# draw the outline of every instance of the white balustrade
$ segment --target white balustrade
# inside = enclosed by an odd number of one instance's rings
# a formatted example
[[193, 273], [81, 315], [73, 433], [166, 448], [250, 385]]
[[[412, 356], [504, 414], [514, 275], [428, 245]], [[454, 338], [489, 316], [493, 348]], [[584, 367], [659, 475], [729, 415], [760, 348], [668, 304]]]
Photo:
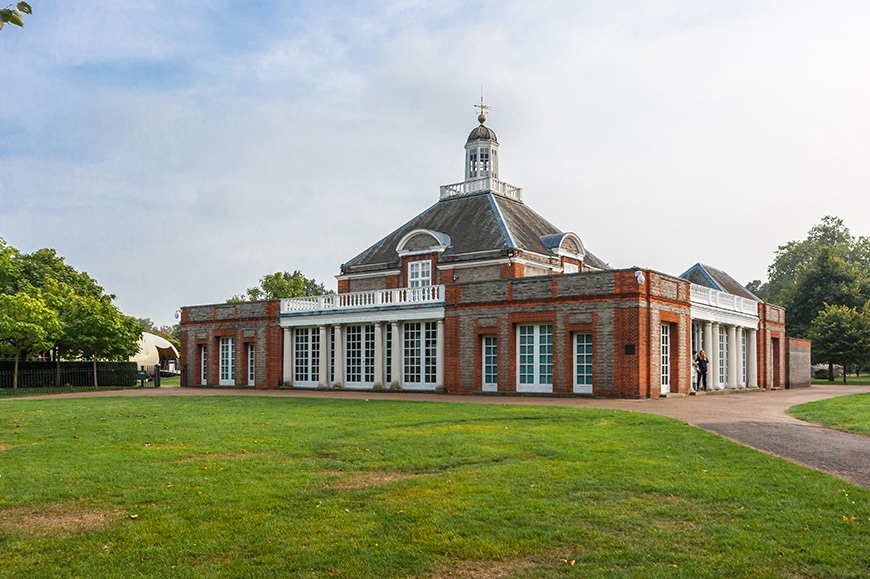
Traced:
[[485, 177], [483, 178], [473, 179], [459, 183], [441, 186], [440, 189], [440, 198], [444, 199], [449, 197], [467, 195], [480, 192], [491, 191], [494, 193], [520, 201], [523, 201], [523, 189], [491, 177]]
[[444, 302], [444, 285], [439, 285], [414, 288], [404, 288], [377, 290], [362, 292], [283, 299], [281, 303], [281, 314], [287, 314], [326, 311], [400, 307], [411, 305], [419, 305]]
[[716, 290], [695, 284], [691, 284], [690, 289], [690, 300], [692, 304], [701, 305], [705, 305], [717, 308], [752, 315], [757, 315], [757, 302], [753, 300]]

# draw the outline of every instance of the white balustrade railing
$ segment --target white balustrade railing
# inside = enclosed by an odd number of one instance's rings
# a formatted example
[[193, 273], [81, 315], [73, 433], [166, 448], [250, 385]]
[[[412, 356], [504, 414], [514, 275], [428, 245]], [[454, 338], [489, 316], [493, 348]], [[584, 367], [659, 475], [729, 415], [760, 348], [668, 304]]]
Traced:
[[440, 198], [444, 199], [449, 197], [467, 195], [480, 192], [491, 191], [500, 195], [514, 199], [519, 201], [523, 201], [523, 189], [491, 177], [484, 177], [470, 180], [459, 183], [440, 186]]
[[322, 311], [349, 310], [382, 307], [405, 307], [409, 305], [418, 305], [444, 303], [444, 285], [438, 285], [421, 287], [377, 290], [362, 292], [283, 299], [281, 303], [281, 314], [287, 314]]
[[693, 305], [705, 305], [720, 309], [737, 312], [750, 315], [758, 315], [758, 306], [756, 301], [716, 290], [695, 284], [691, 284], [690, 289], [690, 300]]

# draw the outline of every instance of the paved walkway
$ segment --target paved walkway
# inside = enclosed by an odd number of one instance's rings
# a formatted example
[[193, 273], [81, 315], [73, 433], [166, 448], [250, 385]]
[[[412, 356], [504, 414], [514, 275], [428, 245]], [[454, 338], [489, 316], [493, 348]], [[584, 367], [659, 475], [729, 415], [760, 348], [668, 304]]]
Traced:
[[237, 395], [407, 400], [499, 404], [517, 404], [606, 408], [661, 415], [677, 419], [762, 451], [829, 474], [870, 489], [870, 437], [837, 431], [800, 421], [787, 415], [785, 410], [794, 405], [849, 394], [870, 392], [870, 386], [846, 386], [825, 384], [803, 389], [723, 393], [674, 398], [631, 400], [489, 395], [459, 395], [358, 391], [306, 390], [266, 390], [215, 388], [186, 388], [170, 387], [53, 395], [44, 398], [91, 396], [172, 396]]

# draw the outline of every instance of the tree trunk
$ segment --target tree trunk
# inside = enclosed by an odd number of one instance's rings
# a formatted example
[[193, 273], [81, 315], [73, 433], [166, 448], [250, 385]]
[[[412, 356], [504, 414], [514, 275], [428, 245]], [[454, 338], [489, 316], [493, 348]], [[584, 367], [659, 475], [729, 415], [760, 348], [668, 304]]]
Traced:
[[98, 388], [97, 365], [97, 357], [96, 353], [94, 353], [93, 360], [93, 367], [94, 387], [96, 391]]
[[847, 379], [848, 367], [846, 363], [844, 363], [843, 366], [843, 383], [845, 386]]
[[18, 373], [20, 353], [16, 353], [15, 358], [14, 368], [13, 383], [13, 393], [17, 393], [18, 381]]
[[829, 376], [828, 380], [831, 382], [835, 381], [834, 371], [832, 362], [829, 362], [829, 369], [828, 367], [829, 372]]

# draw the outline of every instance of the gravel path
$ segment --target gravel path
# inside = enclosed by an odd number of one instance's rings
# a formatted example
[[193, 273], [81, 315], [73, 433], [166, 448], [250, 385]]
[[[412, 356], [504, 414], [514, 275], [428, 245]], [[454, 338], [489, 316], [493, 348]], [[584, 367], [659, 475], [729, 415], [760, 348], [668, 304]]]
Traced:
[[37, 398], [121, 396], [162, 396], [241, 395], [340, 398], [359, 399], [386, 399], [497, 404], [515, 404], [607, 408], [668, 416], [709, 431], [750, 447], [832, 475], [870, 489], [870, 437], [837, 431], [800, 421], [787, 415], [785, 410], [796, 404], [850, 394], [870, 392], [870, 386], [825, 385], [800, 389], [768, 391], [743, 391], [686, 397], [636, 400], [488, 395], [458, 395], [357, 391], [285, 390], [262, 390], [219, 388], [156, 388], [55, 395]]

